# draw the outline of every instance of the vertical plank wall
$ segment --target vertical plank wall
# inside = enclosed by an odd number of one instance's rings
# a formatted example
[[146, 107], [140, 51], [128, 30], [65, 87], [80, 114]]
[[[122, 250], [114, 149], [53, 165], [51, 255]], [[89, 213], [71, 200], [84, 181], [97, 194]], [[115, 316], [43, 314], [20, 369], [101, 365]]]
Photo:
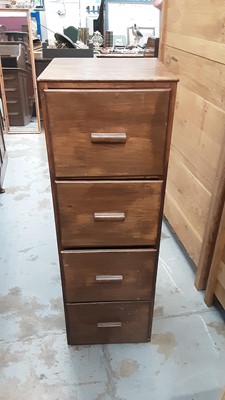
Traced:
[[216, 285], [215, 292], [216, 297], [218, 298], [224, 309], [225, 309], [225, 247], [224, 245], [224, 250], [220, 264], [220, 268], [219, 271]]
[[223, 211], [218, 232], [215, 249], [213, 257], [206, 289], [205, 296], [205, 301], [208, 306], [212, 305], [215, 294], [218, 299], [225, 309], [225, 202], [224, 204]]
[[220, 180], [222, 171], [218, 172], [222, 157], [221, 150], [225, 135], [225, 0], [164, 0], [162, 24], [160, 58], [168, 68], [181, 79], [178, 88], [168, 175], [167, 191], [165, 205], [165, 215], [198, 269], [197, 273], [196, 286], [202, 290], [206, 285], [222, 209]]

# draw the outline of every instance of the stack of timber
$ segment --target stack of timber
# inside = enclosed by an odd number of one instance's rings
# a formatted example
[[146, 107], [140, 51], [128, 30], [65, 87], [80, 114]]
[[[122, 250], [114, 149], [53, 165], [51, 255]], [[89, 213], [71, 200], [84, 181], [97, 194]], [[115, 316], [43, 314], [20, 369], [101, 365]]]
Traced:
[[[225, 196], [225, 59], [225, 2], [221, 0], [164, 0], [162, 16], [162, 27], [160, 53], [159, 58], [180, 80], [178, 89], [168, 176], [165, 209], [165, 215], [196, 266], [196, 279], [195, 284], [198, 289], [205, 289], [216, 249], [216, 243], [221, 221]], [[224, 267], [222, 280], [225, 286]]]

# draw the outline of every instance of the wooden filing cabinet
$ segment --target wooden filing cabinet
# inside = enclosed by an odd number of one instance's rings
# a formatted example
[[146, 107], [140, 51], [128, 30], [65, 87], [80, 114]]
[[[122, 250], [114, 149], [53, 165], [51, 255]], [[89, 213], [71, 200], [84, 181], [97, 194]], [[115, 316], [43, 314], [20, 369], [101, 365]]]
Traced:
[[177, 80], [157, 59], [123, 59], [117, 60], [97, 59], [55, 59], [38, 78], [41, 92], [56, 224], [68, 340], [68, 344], [114, 343], [119, 342], [145, 342], [150, 340], [163, 207]]
[[25, 126], [31, 122], [32, 116], [32, 102], [28, 92], [28, 81], [30, 78], [26, 70], [23, 70], [19, 68], [3, 68], [5, 91], [8, 112], [9, 120], [11, 126]]
[[[5, 41], [0, 43], [0, 53], [2, 60], [2, 65], [6, 98], [10, 126], [24, 126], [31, 122], [34, 102], [33, 86], [32, 73], [30, 59], [30, 52], [29, 47], [26, 42], [16, 41]], [[26, 41], [27, 35], [23, 35]]]

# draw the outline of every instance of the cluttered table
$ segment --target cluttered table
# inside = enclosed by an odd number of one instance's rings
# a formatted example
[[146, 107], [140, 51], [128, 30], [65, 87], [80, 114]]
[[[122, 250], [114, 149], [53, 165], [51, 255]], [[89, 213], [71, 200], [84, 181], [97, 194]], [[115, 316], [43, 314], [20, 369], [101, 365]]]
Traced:
[[[96, 52], [94, 50], [93, 55], [95, 57], [99, 57], [120, 58], [132, 58], [151, 57], [155, 57], [154, 48], [152, 47], [139, 52], [125, 49], [121, 50], [122, 49], [111, 50], [102, 48], [100, 51]], [[52, 57], [49, 57], [43, 56], [42, 49], [38, 48], [40, 49], [34, 51], [34, 54], [35, 60], [41, 60]], [[83, 57], [82, 50], [80, 56]], [[57, 56], [60, 57], [60, 54]]]
[[154, 48], [152, 48], [144, 51], [138, 52], [134, 52], [129, 50], [117, 51], [112, 51], [110, 52], [104, 49], [103, 49], [98, 53], [95, 54], [96, 57], [100, 57], [105, 58], [105, 57], [112, 58], [135, 58], [150, 57], [154, 57]]

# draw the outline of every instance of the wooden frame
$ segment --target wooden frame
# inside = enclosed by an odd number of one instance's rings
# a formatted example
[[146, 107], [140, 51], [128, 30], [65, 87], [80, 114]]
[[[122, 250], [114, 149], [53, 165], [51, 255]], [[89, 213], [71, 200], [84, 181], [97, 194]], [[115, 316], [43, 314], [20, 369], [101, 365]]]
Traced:
[[6, 100], [4, 84], [3, 75], [2, 71], [1, 58], [0, 59], [0, 86], [1, 92], [2, 104], [4, 113], [4, 117], [5, 123], [6, 133], [8, 133], [10, 128], [9, 123], [8, 113]]
[[[2, 111], [1, 109], [1, 118], [0, 125], [1, 123], [0, 130], [0, 194], [4, 193], [5, 191], [3, 187], [3, 184], [8, 161], [8, 157], [6, 149], [4, 137], [4, 133], [7, 132], [8, 126], [8, 115], [6, 111], [6, 115], [3, 116]], [[6, 101], [4, 97], [4, 84], [3, 79], [1, 61], [1, 57], [0, 60], [0, 86], [1, 92], [2, 108], [4, 113], [4, 108], [3, 103], [7, 102]]]
[[[30, 9], [8, 9], [3, 8], [5, 9], [0, 9], [0, 13], [18, 13], [24, 14], [26, 15], [28, 27], [29, 41], [31, 60], [32, 73], [33, 87], [34, 93], [35, 105], [37, 124], [37, 131], [25, 129], [26, 128], [22, 127], [19, 129], [14, 130], [12, 126], [11, 128], [9, 124], [8, 126], [8, 133], [40, 133], [41, 131], [40, 114], [39, 108], [38, 93], [36, 77], [35, 62], [34, 57], [33, 44], [32, 37], [31, 24], [31, 20]], [[5, 115], [8, 115], [6, 101], [4, 101], [3, 106]], [[4, 99], [5, 97], [5, 90], [4, 92]]]
[[41, 9], [41, 11], [45, 10], [45, 1], [43, 0], [34, 0], [34, 6], [33, 10], [36, 11], [40, 11]]
[[225, 215], [225, 210], [223, 210], [225, 198], [225, 134], [224, 139], [221, 147], [221, 151], [218, 163], [218, 166], [214, 184], [210, 203], [208, 217], [204, 235], [203, 240], [195, 283], [198, 290], [205, 289], [207, 282], [208, 277], [210, 271], [210, 281], [212, 278], [211, 268], [216, 269], [215, 264], [217, 264], [216, 260], [218, 251], [217, 247], [222, 245], [218, 244], [218, 240], [220, 244], [221, 228], [221, 224], [223, 224], [223, 217], [225, 220], [225, 216], [221, 216], [223, 212]]
[[[153, 36], [154, 38], [155, 34], [155, 27], [146, 27], [140, 26], [139, 28], [141, 32], [146, 31], [147, 31], [147, 35], [143, 35], [143, 37], [149, 38], [147, 37]], [[131, 40], [132, 28], [134, 27], [127, 27], [127, 45], [130, 45], [131, 44]]]
[[[222, 216], [217, 237], [215, 248], [208, 281], [205, 296], [205, 301], [208, 306], [212, 306], [214, 294], [216, 295], [220, 302], [225, 309], [225, 273], [224, 269], [225, 261], [224, 257], [225, 253], [225, 203], [224, 203]], [[221, 267], [221, 272], [219, 271]]]

